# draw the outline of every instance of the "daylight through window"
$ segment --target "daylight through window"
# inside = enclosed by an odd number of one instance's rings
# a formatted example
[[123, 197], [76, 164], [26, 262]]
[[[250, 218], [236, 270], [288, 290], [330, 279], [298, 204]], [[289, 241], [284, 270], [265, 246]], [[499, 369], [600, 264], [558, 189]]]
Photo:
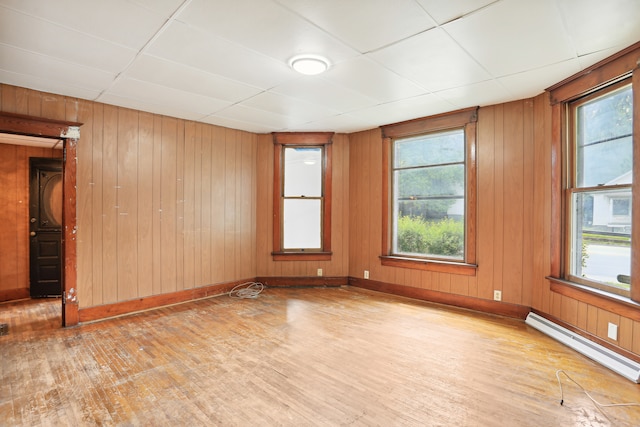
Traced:
[[570, 150], [573, 166], [569, 177], [568, 196], [568, 218], [569, 278], [584, 284], [628, 296], [630, 287], [632, 221], [631, 216], [633, 159], [633, 118], [632, 87], [628, 82], [600, 91], [570, 104], [571, 129]]

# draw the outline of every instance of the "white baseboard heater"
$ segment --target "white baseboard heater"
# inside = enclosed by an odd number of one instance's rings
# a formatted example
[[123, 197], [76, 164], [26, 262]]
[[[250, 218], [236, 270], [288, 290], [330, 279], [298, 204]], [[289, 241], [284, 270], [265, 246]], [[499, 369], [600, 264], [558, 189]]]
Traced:
[[532, 312], [527, 315], [525, 323], [588, 357], [628, 379], [636, 383], [640, 383], [640, 364], [605, 347], [583, 337], [547, 319]]

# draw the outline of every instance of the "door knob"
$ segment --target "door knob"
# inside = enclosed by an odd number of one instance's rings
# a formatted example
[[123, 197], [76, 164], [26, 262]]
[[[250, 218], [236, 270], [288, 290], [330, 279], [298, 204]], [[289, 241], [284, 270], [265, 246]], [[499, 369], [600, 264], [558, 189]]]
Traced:
[[31, 223], [35, 223], [36, 222], [36, 218], [31, 218], [30, 221]]
[[36, 236], [36, 232], [35, 231], [31, 231], [30, 234], [31, 237]]

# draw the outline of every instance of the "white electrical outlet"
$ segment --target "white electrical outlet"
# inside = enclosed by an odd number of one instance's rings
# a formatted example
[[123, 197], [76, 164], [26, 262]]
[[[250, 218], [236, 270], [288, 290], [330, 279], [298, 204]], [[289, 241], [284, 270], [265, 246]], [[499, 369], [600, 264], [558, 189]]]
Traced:
[[369, 272], [368, 270], [364, 270], [364, 279], [369, 279]]
[[608, 322], [608, 338], [612, 339], [613, 340], [617, 340], [618, 329], [618, 325]]
[[317, 271], [317, 276], [323, 276], [323, 270], [322, 268], [318, 268]]
[[496, 301], [501, 301], [502, 299], [502, 292], [499, 290], [494, 290], [493, 300], [494, 299]]

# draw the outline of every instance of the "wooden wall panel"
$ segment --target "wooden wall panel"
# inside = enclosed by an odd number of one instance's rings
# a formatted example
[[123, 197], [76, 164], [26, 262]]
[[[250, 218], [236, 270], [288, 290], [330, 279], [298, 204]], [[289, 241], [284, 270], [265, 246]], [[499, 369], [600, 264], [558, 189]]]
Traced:
[[[256, 231], [257, 135], [239, 131], [136, 111], [4, 85], [0, 85], [0, 107], [2, 111], [57, 119], [76, 120], [83, 123], [78, 149], [77, 193], [78, 207], [78, 296], [81, 309], [198, 287], [255, 277], [257, 257], [250, 252], [255, 252]], [[27, 257], [22, 263], [10, 261], [24, 270], [28, 264]], [[3, 258], [9, 251], [0, 251], [0, 267]], [[1, 280], [0, 292], [8, 281]], [[3, 198], [10, 193], [3, 191]]]
[[116, 242], [118, 282], [117, 293], [118, 298], [127, 299], [134, 299], [138, 294], [138, 252], [137, 248], [138, 224], [138, 132], [139, 128], [138, 113], [132, 110], [118, 109], [117, 150], [116, 163], [117, 167], [116, 180], [117, 207], [114, 211], [116, 215]]
[[495, 254], [494, 247], [495, 240], [493, 235], [494, 219], [493, 213], [495, 204], [495, 176], [494, 167], [495, 161], [493, 137], [495, 133], [495, 119], [496, 109], [489, 107], [479, 109], [478, 116], [479, 121], [477, 127], [478, 137], [477, 141], [478, 175], [477, 186], [478, 190], [477, 259], [477, 276], [478, 288], [477, 297], [485, 299], [492, 299], [494, 287], [493, 279], [494, 275], [493, 267]]
[[153, 176], [154, 116], [148, 113], [140, 113], [138, 117], [139, 123], [138, 131], [137, 186], [137, 232], [136, 236], [137, 252], [137, 287], [140, 295], [151, 295], [153, 291], [153, 220], [154, 216], [153, 203]]
[[[316, 276], [316, 268], [324, 268], [324, 275], [362, 277], [364, 270], [369, 270], [371, 279], [380, 282], [490, 300], [494, 289], [502, 289], [504, 301], [529, 306], [606, 340], [606, 324], [611, 320], [619, 322], [620, 339], [614, 344], [640, 355], [640, 322], [551, 291], [547, 279], [550, 264], [551, 138], [551, 110], [547, 93], [529, 100], [480, 108], [478, 124], [478, 203], [477, 276], [468, 277], [380, 265], [382, 221], [382, 142], [379, 129], [333, 137], [333, 259], [326, 262], [272, 261], [271, 254], [273, 147], [271, 135], [258, 135], [4, 85], [0, 85], [0, 111], [83, 122], [78, 149], [78, 296], [82, 308], [260, 276]], [[8, 263], [2, 260], [8, 251], [0, 252], [0, 267]], [[16, 262], [25, 271], [26, 261]]]

